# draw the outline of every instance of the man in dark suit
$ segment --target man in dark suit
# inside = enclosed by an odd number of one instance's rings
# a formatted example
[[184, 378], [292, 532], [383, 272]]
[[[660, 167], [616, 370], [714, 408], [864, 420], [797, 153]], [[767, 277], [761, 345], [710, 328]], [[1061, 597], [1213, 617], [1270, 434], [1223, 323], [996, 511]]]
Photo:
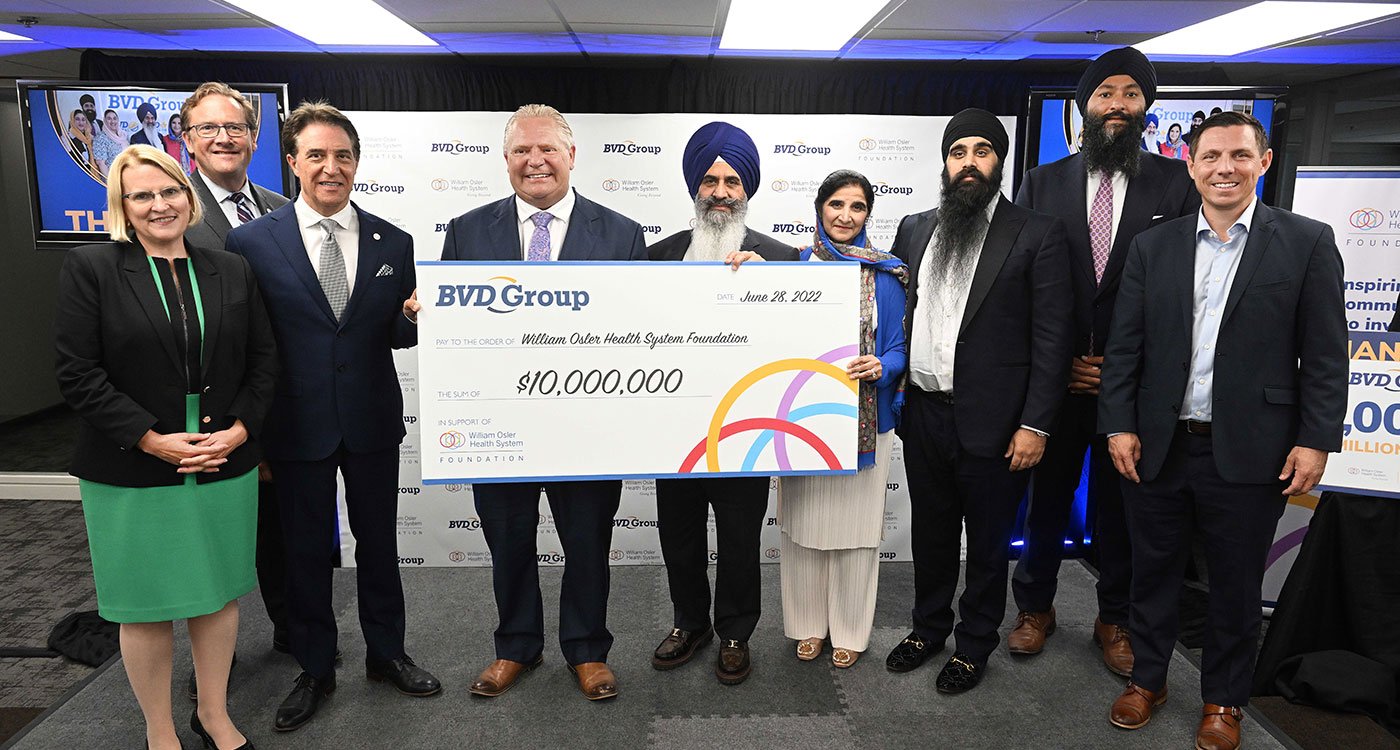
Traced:
[[392, 682], [402, 693], [418, 696], [439, 692], [441, 683], [404, 653], [405, 609], [397, 555], [398, 449], [404, 435], [402, 399], [391, 349], [416, 345], [416, 328], [400, 311], [414, 287], [412, 239], [405, 232], [349, 203], [360, 152], [355, 126], [333, 106], [306, 102], [291, 113], [282, 131], [282, 145], [301, 186], [300, 199], [229, 233], [226, 248], [247, 258], [256, 274], [274, 326], [282, 368], [266, 434], [266, 452], [277, 480], [287, 563], [287, 617], [292, 653], [303, 669], [294, 689], [277, 710], [275, 729], [291, 731], [308, 721], [335, 686], [336, 627], [331, 595], [332, 543], [337, 523], [337, 472], [343, 476], [349, 523], [354, 534], [359, 616], [366, 644], [366, 674], [371, 680]]
[[[900, 428], [910, 493], [915, 584], [912, 632], [887, 656], [888, 669], [903, 673], [919, 666], [953, 634], [957, 648], [936, 679], [937, 690], [955, 694], [975, 687], [983, 677], [1005, 609], [1008, 550], [1012, 528], [1031, 468], [1039, 461], [1064, 394], [1070, 355], [1070, 284], [1064, 225], [1059, 219], [1015, 205], [998, 194], [1009, 137], [998, 119], [984, 110], [967, 109], [952, 118], [942, 138], [945, 163], [940, 207], [902, 219], [892, 252], [908, 263], [912, 279], [905, 316], [910, 361], [905, 407]], [[955, 630], [952, 605], [958, 578], [961, 528], [966, 522], [966, 587], [959, 601], [960, 620]]]
[[1099, 606], [1093, 634], [1107, 668], [1126, 677], [1131, 673], [1133, 655], [1127, 628], [1131, 558], [1118, 475], [1107, 454], [1106, 440], [1096, 434], [1098, 380], [1124, 260], [1133, 237], [1147, 228], [1196, 211], [1201, 202], [1183, 162], [1140, 150], [1146, 112], [1156, 94], [1156, 74], [1150, 62], [1132, 47], [1111, 50], [1092, 62], [1079, 81], [1075, 101], [1085, 119], [1083, 148], [1078, 153], [1028, 171], [1016, 203], [1063, 219], [1069, 242], [1074, 330], [1069, 390], [1041, 461], [1034, 471], [1024, 547], [1013, 576], [1012, 591], [1018, 609], [1017, 624], [1006, 640], [1013, 654], [1038, 654], [1056, 624], [1053, 604], [1070, 511], [1089, 448], [1089, 507], [1098, 575], [1097, 590]]
[[[770, 478], [763, 477], [656, 479], [658, 531], [674, 609], [673, 627], [652, 654], [653, 667], [667, 671], [688, 662], [696, 651], [718, 634], [721, 641], [715, 672], [721, 684], [741, 684], [751, 674], [750, 639], [761, 613], [760, 534], [767, 512]], [[781, 261], [797, 261], [797, 250], [745, 226], [748, 201], [760, 185], [760, 162], [757, 148], [748, 133], [726, 122], [712, 122], [695, 131], [684, 151], [682, 169], [695, 210], [694, 228], [676, 233], [650, 246], [650, 258], [662, 261], [723, 261], [737, 266], [747, 258]], [[713, 506], [717, 547], [713, 627], [710, 619], [711, 595], [708, 573], [708, 516]]]
[[[185, 239], [193, 246], [223, 250], [226, 236], [234, 224], [241, 225], [288, 203], [286, 197], [250, 182], [246, 173], [256, 146], [257, 115], [241, 93], [218, 81], [201, 84], [183, 104], [178, 119], [193, 127], [183, 129], [185, 144], [197, 167], [189, 178], [202, 208], [202, 219], [185, 230]], [[259, 590], [273, 628], [272, 647], [279, 652], [290, 653], [285, 612], [285, 562], [280, 517], [270, 473], [265, 462], [259, 466], [258, 528], [256, 557]], [[193, 671], [187, 683], [187, 691], [192, 698], [197, 695]], [[228, 133], [228, 125], [242, 125], [240, 137]], [[208, 126], [218, 126], [211, 133]]]
[[1098, 421], [1115, 465], [1124, 478], [1133, 561], [1130, 627], [1136, 654], [1130, 683], [1111, 707], [1111, 723], [1130, 730], [1143, 726], [1166, 697], [1167, 669], [1177, 635], [1177, 600], [1193, 534], [1201, 536], [1211, 576], [1201, 686], [1204, 708], [1195, 746], [1215, 750], [1238, 748], [1239, 725], [1250, 691], [1261, 618], [1260, 593], [1267, 554], [1288, 496], [1307, 492], [1320, 480], [1329, 452], [1340, 451], [1347, 398], [1347, 340], [1341, 259], [1330, 229], [1322, 223], [1258, 203], [1254, 189], [1273, 159], [1262, 126], [1249, 115], [1226, 111], [1204, 121], [1191, 144], [1190, 171], [1204, 202], [1199, 215], [1175, 220], [1137, 236], [1127, 257], [1103, 370]]
[[129, 137], [128, 142], [131, 145], [145, 144], [163, 150], [163, 144], [158, 129], [158, 115], [154, 106], [148, 102], [143, 102], [138, 107], [136, 111], [138, 121], [142, 127]]
[[[543, 608], [537, 570], [536, 541], [541, 488], [545, 491], [565, 555], [564, 585], [560, 599], [559, 639], [563, 654], [586, 699], [610, 699], [618, 694], [616, 679], [606, 662], [613, 638], [606, 625], [609, 584], [609, 555], [613, 521], [621, 500], [620, 480], [476, 484], [472, 491], [493, 562], [493, 582], [500, 623], [494, 634], [496, 657], [469, 689], [477, 695], [496, 696], [509, 689], [523, 673], [541, 664], [543, 657]], [[572, 191], [568, 181], [576, 157], [572, 131], [564, 117], [552, 107], [535, 104], [519, 108], [505, 128], [505, 159], [514, 195], [460, 215], [448, 225], [442, 260], [507, 261], [644, 260], [646, 248], [639, 224]]]

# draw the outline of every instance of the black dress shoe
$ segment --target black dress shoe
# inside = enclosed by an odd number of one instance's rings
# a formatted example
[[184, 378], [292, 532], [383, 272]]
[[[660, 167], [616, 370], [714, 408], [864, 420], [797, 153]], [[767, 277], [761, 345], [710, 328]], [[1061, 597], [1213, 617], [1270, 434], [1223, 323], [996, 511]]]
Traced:
[[427, 671], [417, 666], [410, 657], [406, 655], [398, 659], [387, 661], [377, 661], [366, 658], [366, 677], [373, 681], [389, 681], [403, 694], [419, 697], [432, 695], [441, 691], [442, 687], [438, 679]]
[[895, 647], [886, 658], [886, 666], [889, 671], [900, 673], [912, 671], [920, 666], [933, 654], [942, 650], [941, 645], [935, 649], [932, 643], [925, 641], [916, 632], [912, 632]]
[[[197, 710], [191, 713], [190, 726], [201, 739], [205, 748], [208, 749], [218, 750], [218, 746], [211, 736], [206, 732], [198, 716]], [[237, 748], [232, 750], [255, 750], [253, 743], [245, 738], [245, 742]]]
[[328, 677], [318, 679], [303, 671], [297, 679], [294, 689], [281, 704], [277, 711], [274, 723], [274, 730], [281, 732], [291, 731], [300, 727], [313, 717], [323, 699], [335, 690], [335, 679], [333, 671]]
[[670, 670], [687, 663], [697, 650], [708, 644], [714, 637], [713, 627], [707, 625], [703, 631], [695, 632], [674, 628], [655, 650], [652, 657], [652, 664], [656, 670]]
[[951, 694], [960, 693], [974, 688], [981, 680], [986, 668], [986, 664], [978, 664], [965, 654], [959, 652], [954, 654], [945, 665], [937, 676], [935, 686], [939, 692]]
[[[187, 681], [187, 697], [192, 701], [197, 701], [198, 697], [197, 682], [194, 670], [192, 668]], [[232, 658], [230, 666], [230, 680], [232, 672], [237, 663], [237, 656], [235, 652]]]
[[751, 672], [751, 661], [749, 648], [747, 643], [734, 640], [722, 640], [715, 670], [716, 678], [724, 685], [736, 685], [745, 681]]

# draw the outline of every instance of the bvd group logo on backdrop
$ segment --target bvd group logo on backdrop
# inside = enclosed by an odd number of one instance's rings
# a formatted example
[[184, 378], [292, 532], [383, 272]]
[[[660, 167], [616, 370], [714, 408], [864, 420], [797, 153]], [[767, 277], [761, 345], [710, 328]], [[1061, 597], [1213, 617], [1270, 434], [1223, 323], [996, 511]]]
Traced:
[[792, 142], [775, 144], [771, 153], [775, 155], [797, 157], [820, 157], [829, 156], [832, 150], [830, 146], [822, 144], [809, 144], [800, 140]]
[[662, 152], [661, 145], [640, 143], [630, 140], [607, 143], [602, 145], [602, 154], [606, 155], [637, 156], [659, 156]]
[[428, 153], [450, 155], [462, 155], [466, 154], [485, 155], [491, 153], [491, 148], [488, 144], [476, 143], [465, 143], [459, 140], [454, 140], [443, 142], [429, 142], [428, 147]]

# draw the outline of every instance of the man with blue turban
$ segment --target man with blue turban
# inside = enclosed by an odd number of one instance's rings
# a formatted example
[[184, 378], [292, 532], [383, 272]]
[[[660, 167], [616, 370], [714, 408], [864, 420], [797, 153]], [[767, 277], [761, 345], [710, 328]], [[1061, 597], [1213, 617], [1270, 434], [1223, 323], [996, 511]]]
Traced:
[[[656, 649], [651, 660], [656, 670], [670, 670], [684, 664], [718, 634], [721, 644], [715, 671], [718, 680], [726, 686], [741, 683], [750, 675], [751, 663], [748, 642], [760, 617], [760, 534], [768, 508], [769, 477], [656, 479], [658, 529], [674, 610], [673, 628]], [[744, 130], [724, 122], [712, 122], [697, 130], [685, 148], [681, 169], [695, 208], [694, 227], [661, 240], [648, 249], [651, 260], [726, 262], [737, 266], [744, 260], [798, 260], [797, 250], [745, 226], [747, 204], [760, 183], [758, 149]], [[713, 506], [717, 541], [713, 624], [710, 617], [711, 595], [708, 573], [708, 514]]]
[[133, 145], [141, 144], [150, 145], [159, 149], [164, 148], [158, 131], [159, 119], [155, 106], [148, 102], [143, 102], [138, 107], [136, 111], [138, 121], [142, 128], [130, 136], [129, 143]]

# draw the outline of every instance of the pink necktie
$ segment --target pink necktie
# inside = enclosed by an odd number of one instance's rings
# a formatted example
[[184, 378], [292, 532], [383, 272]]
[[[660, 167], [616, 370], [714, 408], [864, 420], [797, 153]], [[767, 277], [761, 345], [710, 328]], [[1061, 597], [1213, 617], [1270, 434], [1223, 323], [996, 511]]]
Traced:
[[1112, 178], [1110, 173], [1101, 173], [1099, 185], [1094, 197], [1089, 217], [1090, 238], [1095, 272], [1096, 284], [1101, 283], [1111, 249], [1113, 206]]

